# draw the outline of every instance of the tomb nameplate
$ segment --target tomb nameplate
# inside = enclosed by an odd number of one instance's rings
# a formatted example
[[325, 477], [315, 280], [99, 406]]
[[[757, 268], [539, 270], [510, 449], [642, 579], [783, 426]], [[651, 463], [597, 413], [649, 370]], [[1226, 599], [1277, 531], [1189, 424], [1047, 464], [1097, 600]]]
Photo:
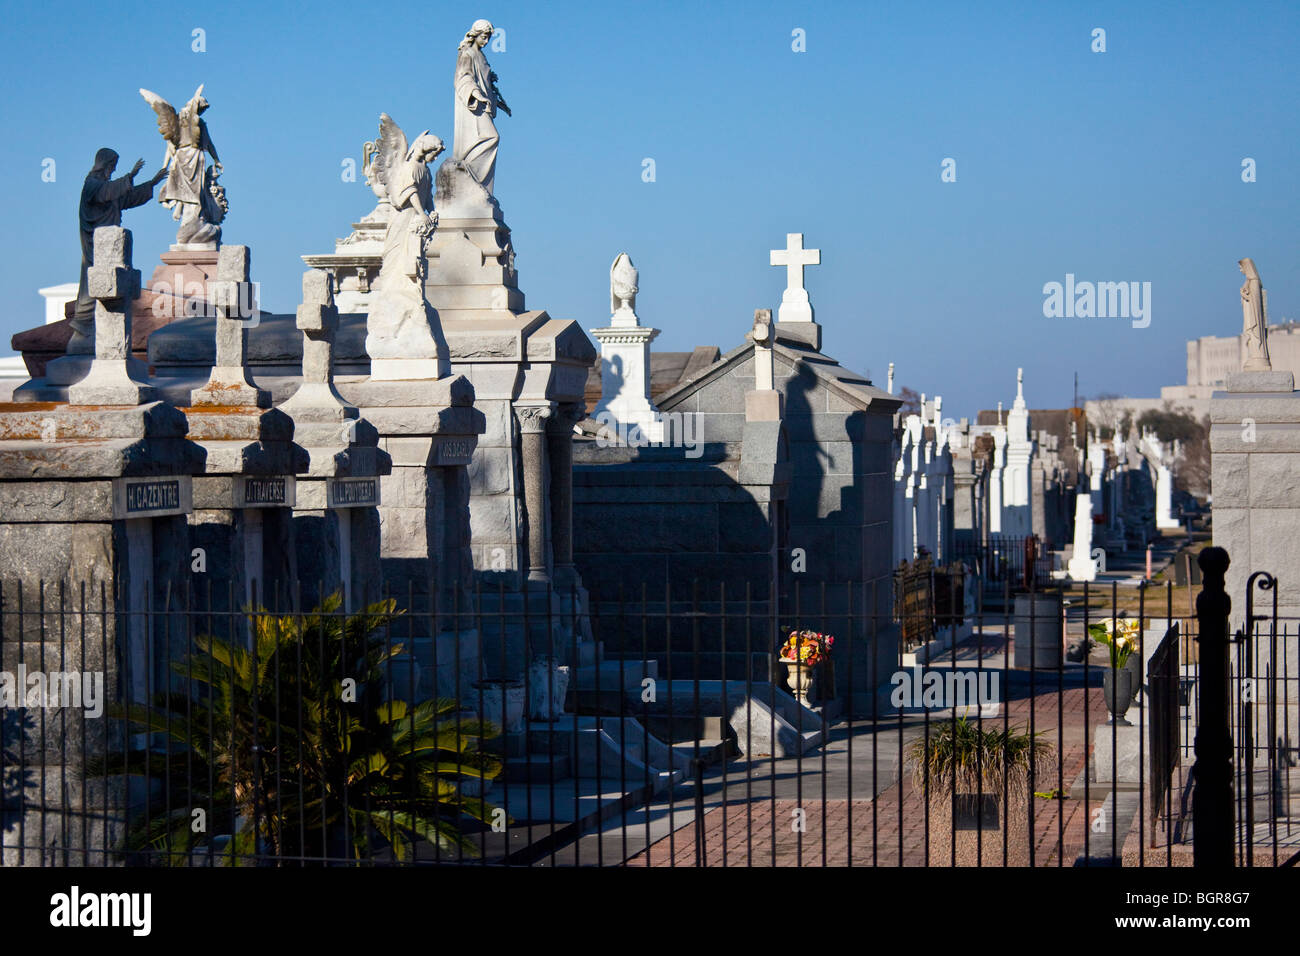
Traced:
[[190, 476], [173, 476], [175, 477], [119, 478], [113, 480], [113, 516], [115, 520], [134, 518], [173, 516], [187, 514], [192, 510], [192, 485]]
[[266, 508], [293, 507], [296, 502], [296, 484], [293, 476], [243, 476], [234, 482], [234, 506], [238, 508]]
[[327, 498], [327, 507], [333, 509], [372, 507], [380, 505], [380, 487], [378, 478], [332, 478], [326, 480]]
[[476, 442], [471, 439], [461, 438], [437, 439], [434, 458], [434, 462], [438, 465], [469, 465]]

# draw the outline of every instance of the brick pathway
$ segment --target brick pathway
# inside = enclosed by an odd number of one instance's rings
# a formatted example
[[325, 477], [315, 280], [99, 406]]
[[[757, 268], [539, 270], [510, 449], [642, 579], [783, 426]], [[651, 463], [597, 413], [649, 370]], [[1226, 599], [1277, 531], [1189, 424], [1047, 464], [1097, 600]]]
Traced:
[[[900, 788], [897, 780], [874, 800], [821, 800], [811, 794], [800, 808], [792, 799], [736, 801], [709, 810], [704, 817], [705, 864], [709, 866], [875, 865], [898, 866], [900, 861], [907, 866], [926, 865], [926, 828], [923, 796], [908, 775], [902, 780], [900, 813]], [[1035, 782], [1035, 789], [1045, 793], [1057, 788], [1068, 796], [1065, 800], [1034, 799], [1035, 865], [1071, 866], [1085, 848], [1085, 832], [1093, 810], [1102, 804], [1107, 791], [1093, 785], [1086, 806], [1083, 789], [1070, 790], [1085, 766], [1084, 728], [1086, 699], [1088, 724], [1096, 724], [1105, 711], [1100, 689], [1068, 688], [1058, 696], [1054, 681], [1032, 698], [1026, 696], [1004, 705], [1012, 727], [1028, 727], [1032, 700], [1034, 727], [1056, 749], [1049, 771]], [[631, 866], [696, 866], [696, 826], [692, 823], [628, 860]], [[1094, 856], [1110, 854], [1110, 834], [1089, 832], [1089, 852]], [[930, 847], [931, 865], [947, 865], [949, 844]], [[897, 741], [883, 724], [879, 747], [897, 748]], [[815, 769], [809, 771], [810, 789], [817, 793]], [[1002, 716], [985, 720], [1001, 726]], [[1002, 841], [1000, 830], [987, 838]], [[802, 829], [795, 826], [801, 809]]]

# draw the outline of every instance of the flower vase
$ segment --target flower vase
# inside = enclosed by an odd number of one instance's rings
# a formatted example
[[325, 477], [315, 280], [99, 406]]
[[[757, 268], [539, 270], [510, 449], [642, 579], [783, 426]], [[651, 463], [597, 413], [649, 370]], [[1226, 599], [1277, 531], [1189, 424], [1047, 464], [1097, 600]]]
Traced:
[[1136, 702], [1143, 686], [1141, 662], [1137, 653], [1133, 653], [1126, 662], [1124, 669], [1130, 671], [1131, 691], [1130, 706]]
[[804, 706], [812, 708], [811, 695], [814, 679], [814, 665], [792, 661], [784, 661], [787, 671], [787, 682], [797, 700]]
[[1132, 670], [1127, 666], [1117, 668], [1108, 666], [1103, 673], [1103, 695], [1106, 707], [1111, 716], [1110, 725], [1131, 726], [1124, 716], [1132, 702], [1135, 690]]

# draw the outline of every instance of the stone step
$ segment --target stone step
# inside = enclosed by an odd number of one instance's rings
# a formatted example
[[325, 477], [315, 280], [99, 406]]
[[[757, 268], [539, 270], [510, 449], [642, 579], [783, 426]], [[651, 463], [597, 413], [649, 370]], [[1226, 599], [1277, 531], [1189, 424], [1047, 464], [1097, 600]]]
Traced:
[[560, 780], [571, 779], [572, 770], [569, 755], [558, 753], [552, 756], [545, 753], [529, 753], [523, 756], [508, 758], [503, 775], [506, 783], [550, 783], [553, 779], [558, 785]]
[[737, 752], [733, 740], [729, 737], [718, 738], [714, 737], [679, 741], [672, 744], [673, 750], [690, 762], [698, 758], [704, 766], [712, 766], [725, 761], [728, 757]]
[[653, 660], [616, 659], [580, 665], [577, 670], [575, 682], [571, 685], [582, 691], [611, 690], [621, 688], [625, 691], [639, 694], [642, 688], [642, 683], [646, 678], [657, 679], [659, 674], [658, 663]]
[[689, 743], [696, 740], [720, 740], [734, 737], [728, 724], [726, 717], [719, 715], [672, 713], [674, 714], [635, 715], [657, 736], [672, 743], [675, 748], [679, 743]]
[[649, 780], [656, 791], [683, 779], [689, 764], [632, 718], [567, 715], [553, 723], [531, 722], [527, 729], [530, 750], [535, 753], [567, 755], [575, 773], [581, 779], [599, 778], [605, 781]]

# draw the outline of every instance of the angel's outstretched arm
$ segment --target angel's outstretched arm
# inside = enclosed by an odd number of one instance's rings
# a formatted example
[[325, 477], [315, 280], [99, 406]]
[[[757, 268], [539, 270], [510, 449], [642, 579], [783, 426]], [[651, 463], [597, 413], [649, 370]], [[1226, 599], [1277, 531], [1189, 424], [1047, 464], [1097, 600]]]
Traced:
[[221, 164], [215, 146], [211, 139], [206, 123], [203, 123], [201, 127], [202, 133], [202, 147], [212, 158], [219, 167]]

